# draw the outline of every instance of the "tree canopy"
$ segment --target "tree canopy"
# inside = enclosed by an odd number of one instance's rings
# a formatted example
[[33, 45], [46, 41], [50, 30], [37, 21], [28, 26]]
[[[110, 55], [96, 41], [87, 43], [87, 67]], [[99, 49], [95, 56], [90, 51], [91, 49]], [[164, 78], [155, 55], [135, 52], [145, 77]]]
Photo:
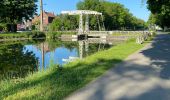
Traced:
[[[125, 6], [119, 3], [110, 2], [105, 0], [82, 0], [84, 1], [80, 1], [77, 5], [77, 9], [80, 10], [92, 10], [97, 11], [103, 13], [104, 19], [104, 23], [106, 30], [126, 30], [139, 29], [143, 29], [143, 28], [145, 25], [145, 21], [141, 20], [142, 19], [137, 18], [130, 13], [128, 9], [124, 7]], [[90, 29], [93, 30], [99, 30], [99, 24], [102, 25], [102, 23], [97, 23], [99, 21], [97, 21], [99, 18], [100, 22], [102, 21], [102, 19], [101, 17], [97, 18], [96, 16], [90, 16]], [[64, 22], [69, 24], [65, 24], [64, 27], [69, 27], [69, 28], [66, 29], [70, 29], [74, 28], [78, 26], [78, 23], [74, 20], [71, 21], [72, 22], [71, 26], [69, 26], [70, 24], [67, 22], [71, 22], [68, 20], [70, 19], [66, 20], [68, 18], [72, 18], [73, 16], [70, 17], [67, 17], [64, 21]], [[62, 25], [59, 23], [62, 19], [63, 17], [59, 16], [61, 17], [57, 17], [52, 24], [53, 30], [55, 26], [56, 31], [59, 27], [60, 28], [60, 30]], [[71, 27], [72, 25], [75, 27]], [[58, 19], [58, 23], [57, 21]], [[78, 21], [78, 18], [77, 19]]]
[[37, 9], [37, 5], [35, 3], [38, 1], [36, 0], [1, 0], [0, 3], [0, 22], [3, 23], [1, 22], [8, 23], [15, 23], [22, 20], [23, 18], [28, 19], [34, 15]]
[[110, 30], [119, 29], [131, 29], [135, 27], [139, 29], [140, 28], [144, 26], [145, 24], [146, 23], [142, 20], [137, 18], [130, 13], [128, 9], [124, 7], [125, 6], [119, 3], [115, 3], [103, 0], [83, 0], [85, 1], [80, 1], [77, 5], [77, 9], [82, 10], [93, 10], [98, 11], [103, 13], [104, 17], [104, 21], [106, 28], [106, 29]]
[[77, 16], [73, 16], [63, 15], [58, 15], [53, 21], [50, 25], [49, 28], [51, 31], [56, 31], [71, 30], [76, 30], [77, 27], [78, 29], [78, 24], [77, 20], [78, 20]]
[[160, 25], [161, 27], [165, 27], [164, 26], [170, 27], [170, 0], [147, 0], [148, 8], [151, 12], [152, 14], [149, 20], [151, 20], [151, 18], [154, 18], [155, 22], [153, 23]]

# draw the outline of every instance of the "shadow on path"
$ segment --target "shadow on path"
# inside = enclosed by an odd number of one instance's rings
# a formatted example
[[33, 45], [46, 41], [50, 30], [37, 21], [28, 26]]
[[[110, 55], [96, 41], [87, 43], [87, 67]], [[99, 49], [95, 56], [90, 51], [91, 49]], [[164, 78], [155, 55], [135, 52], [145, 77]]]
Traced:
[[142, 51], [141, 53], [147, 57], [151, 59], [152, 63], [151, 61], [151, 65], [153, 65], [161, 69], [160, 76], [160, 78], [166, 79], [170, 79], [170, 35], [168, 34], [162, 34], [158, 35], [154, 42], [153, 41], [152, 48]]

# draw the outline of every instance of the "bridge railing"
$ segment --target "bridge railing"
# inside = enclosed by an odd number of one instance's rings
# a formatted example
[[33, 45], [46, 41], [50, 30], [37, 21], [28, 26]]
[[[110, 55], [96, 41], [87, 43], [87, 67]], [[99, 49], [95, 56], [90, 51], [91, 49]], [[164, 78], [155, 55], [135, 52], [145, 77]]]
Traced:
[[133, 33], [131, 34], [135, 33], [133, 34], [138, 33], [145, 33], [150, 31], [89, 31], [89, 34], [96, 34], [100, 33], [107, 34], [113, 34], [117, 33], [124, 34], [128, 34]]
[[[89, 36], [99, 37], [103, 39], [107, 38], [105, 39], [118, 40], [127, 40], [132, 38], [136, 39], [136, 43], [141, 44], [150, 37], [152, 36], [152, 33], [148, 31], [91, 31], [87, 32], [88, 35]], [[77, 35], [70, 36], [64, 35], [62, 35], [62, 37], [69, 38], [77, 38]]]

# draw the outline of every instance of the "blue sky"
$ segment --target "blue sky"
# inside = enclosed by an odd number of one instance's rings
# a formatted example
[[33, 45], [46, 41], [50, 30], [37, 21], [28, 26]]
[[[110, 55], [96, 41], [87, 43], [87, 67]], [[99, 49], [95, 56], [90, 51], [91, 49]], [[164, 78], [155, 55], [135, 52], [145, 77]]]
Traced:
[[[66, 10], [75, 10], [76, 8], [76, 4], [80, 1], [82, 0], [43, 0], [44, 6], [44, 10], [47, 11], [54, 12], [56, 14], [60, 14], [61, 11]], [[142, 5], [141, 1], [143, 0], [109, 0], [107, 1], [113, 2], [117, 2], [123, 4], [125, 7], [129, 9], [132, 14], [133, 12], [133, 15], [146, 21], [147, 21], [150, 13], [147, 9], [146, 5]]]

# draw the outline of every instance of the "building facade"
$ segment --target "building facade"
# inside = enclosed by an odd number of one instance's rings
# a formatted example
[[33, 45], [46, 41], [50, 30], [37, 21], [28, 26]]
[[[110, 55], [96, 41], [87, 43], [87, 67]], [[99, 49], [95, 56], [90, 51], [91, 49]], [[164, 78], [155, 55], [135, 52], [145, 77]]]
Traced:
[[[51, 22], [52, 24], [53, 19], [54, 21], [55, 15], [56, 14], [49, 12], [43, 11], [43, 24], [45, 29]], [[36, 16], [35, 15], [33, 19], [32, 20], [32, 25], [37, 25], [39, 28], [40, 22], [40, 15]]]

